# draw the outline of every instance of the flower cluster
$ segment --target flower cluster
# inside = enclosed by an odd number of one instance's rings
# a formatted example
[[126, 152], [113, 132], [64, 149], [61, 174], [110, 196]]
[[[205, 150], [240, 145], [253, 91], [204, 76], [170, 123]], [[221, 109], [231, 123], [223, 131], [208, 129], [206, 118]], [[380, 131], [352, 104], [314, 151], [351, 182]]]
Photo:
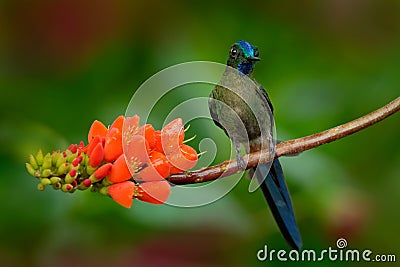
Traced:
[[198, 158], [197, 152], [191, 147], [185, 144], [184, 137], [185, 133], [181, 119], [176, 119], [168, 124], [161, 130], [155, 130], [151, 124], [139, 125], [140, 119], [137, 115], [130, 117], [119, 116], [108, 128], [98, 120], [94, 121], [90, 128], [88, 135], [88, 143], [85, 147], [83, 142], [71, 145], [64, 151], [56, 151], [43, 155], [41, 150], [35, 156], [31, 155], [26, 166], [27, 171], [33, 176], [39, 179], [38, 189], [43, 190], [50, 185], [55, 189], [71, 193], [77, 190], [90, 190], [112, 197], [116, 202], [125, 207], [130, 208], [134, 198], [151, 203], [158, 204], [164, 203], [168, 199], [170, 191], [170, 185], [165, 179], [171, 174], [183, 172], [195, 166]]

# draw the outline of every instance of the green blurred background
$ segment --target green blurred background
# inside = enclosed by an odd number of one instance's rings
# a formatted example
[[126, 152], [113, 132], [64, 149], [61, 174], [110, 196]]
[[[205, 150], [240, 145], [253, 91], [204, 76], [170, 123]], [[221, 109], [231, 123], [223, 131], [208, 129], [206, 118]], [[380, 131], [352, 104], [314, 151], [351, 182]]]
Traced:
[[[302, 266], [306, 263], [258, 262], [256, 252], [266, 244], [271, 249], [288, 249], [275, 224], [260, 192], [247, 193], [248, 180], [242, 179], [237, 187], [221, 200], [203, 207], [186, 209], [135, 202], [130, 210], [122, 208], [109, 199], [89, 192], [65, 194], [48, 189], [43, 193], [36, 190], [36, 181], [26, 173], [24, 166], [29, 154], [38, 150], [51, 151], [85, 139], [89, 126], [95, 118], [108, 124], [124, 111], [136, 88], [154, 73], [174, 64], [193, 60], [226, 61], [230, 45], [239, 39], [244, 39], [258, 46], [263, 60], [257, 64], [255, 76], [268, 90], [275, 108], [278, 138], [284, 140], [299, 137], [332, 127], [374, 110], [400, 95], [400, 2], [396, 0], [330, 0], [225, 2], [209, 1], [141, 2], [122, 0], [77, 1], [71, 0], [3, 1], [0, 5], [0, 161], [0, 266], [68, 266], [72, 264], [86, 266], [281, 266], [285, 264]], [[349, 248], [370, 249], [376, 254], [395, 254], [399, 262], [400, 220], [400, 113], [352, 136], [304, 153], [297, 157], [282, 158], [305, 248], [319, 251], [334, 245], [339, 236], [347, 239]], [[204, 124], [193, 122], [190, 134], [196, 133], [200, 139], [209, 136], [226, 145], [229, 140], [209, 121]], [[188, 98], [206, 94], [186, 91], [158, 109], [161, 117], [167, 114], [170, 107]], [[326, 261], [317, 266], [376, 266], [376, 263], [338, 263]], [[218, 155], [215, 164], [225, 159], [225, 155]], [[154, 118], [153, 124], [160, 126], [161, 122]]]

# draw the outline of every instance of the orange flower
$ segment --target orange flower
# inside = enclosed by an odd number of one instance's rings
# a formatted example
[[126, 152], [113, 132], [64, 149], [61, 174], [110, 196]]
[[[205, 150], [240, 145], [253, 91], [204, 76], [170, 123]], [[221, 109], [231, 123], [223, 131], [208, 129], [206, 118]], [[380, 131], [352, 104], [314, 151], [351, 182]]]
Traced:
[[[71, 193], [77, 190], [84, 190], [92, 188], [101, 193], [110, 195], [117, 203], [127, 208], [131, 207], [133, 198], [137, 198], [143, 201], [155, 204], [166, 203], [170, 193], [170, 185], [165, 179], [172, 173], [178, 173], [193, 167], [196, 163], [198, 155], [194, 149], [187, 145], [183, 144], [184, 134], [182, 119], [176, 119], [167, 124], [161, 131], [155, 131], [152, 125], [148, 124], [139, 127], [140, 118], [136, 115], [131, 117], [118, 116], [108, 129], [101, 121], [96, 120], [92, 123], [88, 135], [88, 145], [84, 147], [84, 143], [70, 145], [66, 151], [57, 151], [44, 155], [40, 150], [36, 156], [31, 155], [26, 167], [31, 176], [41, 179], [37, 189], [42, 190], [50, 184], [56, 189]], [[52, 177], [52, 171], [56, 176]], [[105, 177], [106, 181], [102, 182]]]

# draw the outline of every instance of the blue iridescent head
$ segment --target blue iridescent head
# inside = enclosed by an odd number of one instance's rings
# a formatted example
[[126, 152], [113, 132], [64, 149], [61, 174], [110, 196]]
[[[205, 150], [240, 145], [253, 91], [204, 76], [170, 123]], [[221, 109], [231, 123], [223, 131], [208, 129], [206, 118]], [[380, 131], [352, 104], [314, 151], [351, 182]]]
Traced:
[[246, 75], [251, 74], [253, 70], [256, 61], [260, 61], [258, 48], [243, 40], [239, 40], [237, 43], [233, 44], [230, 50], [229, 57], [227, 63], [227, 65], [237, 69], [242, 73]]

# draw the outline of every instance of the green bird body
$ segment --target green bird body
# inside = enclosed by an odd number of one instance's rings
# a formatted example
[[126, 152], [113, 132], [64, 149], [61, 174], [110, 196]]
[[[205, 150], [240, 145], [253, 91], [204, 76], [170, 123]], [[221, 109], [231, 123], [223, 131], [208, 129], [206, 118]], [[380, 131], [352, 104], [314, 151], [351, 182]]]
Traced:
[[[214, 105], [214, 102], [210, 101], [210, 108], [219, 118], [224, 117], [223, 122], [232, 127], [232, 132], [233, 136], [231, 136], [235, 141], [242, 142], [256, 139], [261, 135], [261, 131], [259, 125], [264, 125], [270, 122], [268, 116], [265, 116], [265, 106], [263, 107], [264, 102], [260, 102], [259, 94], [263, 94], [269, 100], [268, 96], [264, 89], [255, 81], [253, 77], [249, 77], [253, 82], [249, 84], [248, 80], [241, 77], [237, 77], [239, 74], [231, 69], [227, 69], [224, 73], [220, 83], [221, 85], [217, 85], [212, 91], [210, 97], [226, 104], [226, 106], [222, 105]], [[243, 134], [236, 125], [241, 122], [245, 126], [247, 135], [243, 135]], [[232, 110], [233, 114], [227, 113], [228, 108]], [[247, 91], [240, 91], [241, 88], [247, 88]], [[235, 89], [241, 92], [236, 93]]]
[[[253, 152], [270, 147], [274, 144], [272, 139], [273, 119], [273, 107], [266, 91], [254, 78], [253, 73], [255, 62], [260, 60], [258, 57], [258, 49], [247, 42], [240, 40], [232, 46], [230, 51], [226, 69], [222, 77], [219, 85], [215, 86], [210, 95], [209, 102], [210, 113], [216, 125], [223, 129], [232, 141], [235, 147], [237, 155], [239, 167], [244, 169], [246, 165], [240, 155], [240, 144], [243, 144], [247, 152]], [[281, 231], [290, 246], [295, 249], [300, 249], [302, 243], [300, 235], [295, 219], [292, 205], [279, 160], [275, 159], [270, 167], [268, 164], [261, 164], [251, 170], [250, 175], [254, 174], [260, 184], [260, 186]]]

